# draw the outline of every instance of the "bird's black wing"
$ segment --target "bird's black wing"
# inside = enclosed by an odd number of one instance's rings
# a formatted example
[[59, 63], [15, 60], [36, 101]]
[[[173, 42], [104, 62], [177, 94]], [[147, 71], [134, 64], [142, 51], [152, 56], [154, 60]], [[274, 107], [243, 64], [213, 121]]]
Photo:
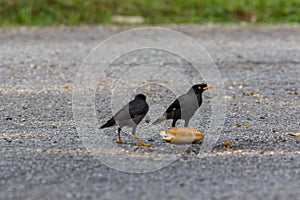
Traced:
[[166, 113], [170, 113], [178, 109], [180, 109], [180, 104], [178, 99], [177, 99], [167, 108]]
[[[186, 101], [189, 99], [189, 95], [188, 94], [184, 94], [180, 96], [167, 108], [166, 113], [170, 113], [176, 110], [181, 109], [181, 107], [182, 107], [186, 106], [184, 105]], [[183, 104], [183, 105], [180, 105], [180, 103]]]

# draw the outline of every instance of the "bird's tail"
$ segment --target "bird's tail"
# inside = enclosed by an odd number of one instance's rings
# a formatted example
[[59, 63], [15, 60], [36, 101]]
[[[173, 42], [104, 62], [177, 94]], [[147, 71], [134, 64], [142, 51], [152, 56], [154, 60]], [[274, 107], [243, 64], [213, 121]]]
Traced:
[[102, 128], [110, 127], [116, 124], [114, 118], [112, 118], [106, 122], [106, 123], [99, 128], [103, 129]]
[[168, 118], [164, 115], [162, 116], [155, 121], [154, 120], [153, 125], [156, 125], [166, 120]]

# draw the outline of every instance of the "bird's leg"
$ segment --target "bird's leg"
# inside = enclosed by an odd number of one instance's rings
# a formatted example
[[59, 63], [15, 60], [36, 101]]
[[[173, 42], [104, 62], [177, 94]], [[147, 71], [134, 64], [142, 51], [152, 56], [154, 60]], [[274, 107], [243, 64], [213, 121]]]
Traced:
[[136, 146], [144, 146], [148, 147], [152, 145], [148, 143], [144, 143], [138, 136], [134, 135], [133, 135], [135, 139], [140, 143], [136, 144]]
[[120, 131], [121, 133], [121, 128], [118, 128], [118, 138], [117, 143], [120, 144], [126, 144], [126, 142], [121, 140]]
[[172, 126], [172, 127], [176, 127], [176, 125], [177, 119], [173, 119]]
[[189, 119], [187, 119], [186, 121], [185, 119], [185, 123], [184, 127], [188, 127], [189, 121]]
[[135, 135], [136, 129], [136, 127], [134, 127], [132, 131], [132, 134], [135, 139], [140, 143], [136, 144], [136, 146], [146, 146], [147, 147], [151, 146], [151, 144], [145, 143], [137, 136]]

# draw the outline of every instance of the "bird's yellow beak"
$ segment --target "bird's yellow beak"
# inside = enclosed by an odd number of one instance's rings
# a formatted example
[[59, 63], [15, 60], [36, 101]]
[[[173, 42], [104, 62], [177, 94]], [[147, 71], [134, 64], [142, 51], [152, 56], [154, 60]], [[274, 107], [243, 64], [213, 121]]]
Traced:
[[204, 87], [203, 90], [207, 90], [211, 88], [213, 88], [213, 86], [206, 86], [208, 87]]

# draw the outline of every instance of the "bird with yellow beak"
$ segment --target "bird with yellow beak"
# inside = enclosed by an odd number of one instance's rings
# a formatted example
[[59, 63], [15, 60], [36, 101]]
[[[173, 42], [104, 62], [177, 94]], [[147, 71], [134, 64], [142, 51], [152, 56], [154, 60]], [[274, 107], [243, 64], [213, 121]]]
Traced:
[[202, 93], [207, 90], [213, 87], [208, 85], [204, 83], [201, 84], [197, 84], [192, 86], [188, 91], [188, 92], [178, 97], [167, 109], [162, 116], [152, 123], [155, 125], [162, 122], [162, 121], [170, 119], [173, 119], [172, 123], [172, 127], [175, 127], [178, 119], [182, 119], [185, 120], [185, 127], [188, 127], [189, 122], [191, 118], [192, 118], [194, 114], [201, 105], [202, 103]]

